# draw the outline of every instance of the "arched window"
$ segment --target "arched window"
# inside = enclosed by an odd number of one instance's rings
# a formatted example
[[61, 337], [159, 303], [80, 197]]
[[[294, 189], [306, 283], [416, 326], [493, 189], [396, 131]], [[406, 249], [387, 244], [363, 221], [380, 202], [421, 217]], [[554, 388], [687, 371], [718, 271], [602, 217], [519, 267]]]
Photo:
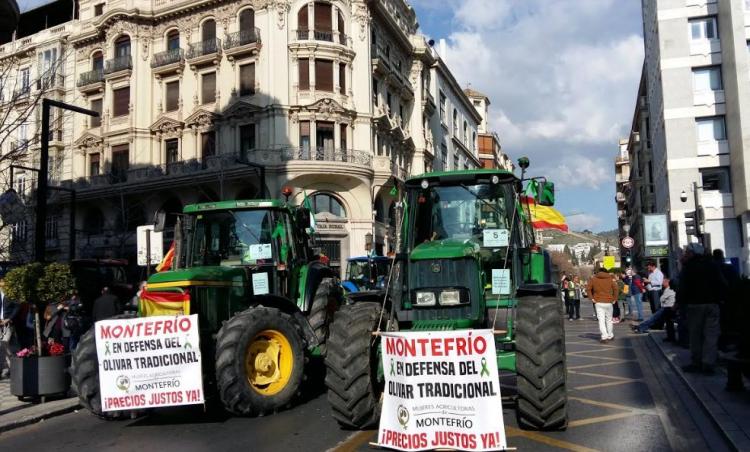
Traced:
[[121, 57], [130, 56], [131, 52], [131, 45], [130, 36], [124, 35], [117, 38], [115, 42], [115, 57], [117, 58]]
[[298, 39], [303, 40], [307, 40], [309, 37], [309, 27], [308, 22], [309, 12], [309, 8], [307, 4], [304, 4], [298, 12], [297, 18], [298, 22]]
[[343, 15], [340, 9], [337, 12], [337, 27], [339, 34], [339, 38], [340, 42], [343, 46], [347, 44], [346, 40], [345, 25], [345, 24]]
[[464, 144], [467, 144], [469, 138], [468, 129], [468, 124], [465, 120], [463, 123], [463, 136]]
[[454, 108], [453, 113], [453, 136], [458, 137], [459, 128], [458, 119], [458, 114], [457, 109]]
[[216, 40], [216, 22], [212, 19], [204, 21], [201, 27], [201, 33], [202, 41]]
[[313, 7], [314, 13], [315, 40], [333, 41], [333, 24], [332, 7], [330, 3], [324, 2], [315, 2]]
[[248, 8], [241, 11], [239, 18], [239, 30], [245, 32], [254, 30], [255, 26], [255, 17], [253, 9]]
[[103, 53], [100, 51], [96, 51], [92, 56], [92, 70], [102, 70], [104, 65]]
[[175, 50], [180, 48], [180, 35], [178, 29], [173, 29], [168, 32], [167, 37], [167, 43], [166, 50]]
[[313, 209], [315, 214], [327, 213], [336, 217], [346, 218], [346, 211], [340, 201], [331, 195], [324, 193], [319, 193], [313, 196]]

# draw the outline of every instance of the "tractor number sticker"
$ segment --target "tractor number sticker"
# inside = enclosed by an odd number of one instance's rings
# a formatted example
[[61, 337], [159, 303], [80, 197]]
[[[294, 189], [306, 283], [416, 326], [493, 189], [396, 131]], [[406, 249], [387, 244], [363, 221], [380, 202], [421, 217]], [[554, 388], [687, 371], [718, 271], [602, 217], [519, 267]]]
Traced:
[[252, 274], [252, 278], [253, 294], [257, 296], [260, 295], [264, 295], [269, 293], [269, 284], [268, 273], [263, 272], [261, 273], [256, 273]]
[[249, 252], [250, 260], [254, 261], [262, 259], [272, 259], [272, 249], [271, 244], [257, 244], [255, 245], [249, 245]]
[[494, 337], [492, 330], [463, 330], [459, 331], [413, 332], [381, 332], [381, 344], [385, 384], [378, 436], [378, 446], [407, 451], [442, 449], [476, 451], [504, 450], [508, 447], [504, 429], [501, 396]]
[[97, 321], [95, 328], [102, 410], [111, 411], [194, 404], [204, 404], [203, 382], [199, 341], [198, 316], [171, 315]]
[[510, 289], [511, 284], [510, 271], [509, 269], [492, 269], [492, 295], [510, 295], [511, 290]]
[[509, 231], [506, 229], [484, 229], [483, 232], [483, 247], [495, 248], [502, 247], [507, 247], [509, 244]]

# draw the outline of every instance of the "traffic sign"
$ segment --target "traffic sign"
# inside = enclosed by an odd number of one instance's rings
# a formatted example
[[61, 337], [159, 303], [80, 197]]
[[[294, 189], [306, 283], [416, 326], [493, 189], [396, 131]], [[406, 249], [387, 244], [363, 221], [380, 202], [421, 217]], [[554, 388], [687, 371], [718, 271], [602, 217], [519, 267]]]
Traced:
[[635, 242], [633, 238], [629, 236], [625, 236], [627, 237], [622, 238], [621, 243], [623, 247], [627, 249], [631, 249], [634, 246]]

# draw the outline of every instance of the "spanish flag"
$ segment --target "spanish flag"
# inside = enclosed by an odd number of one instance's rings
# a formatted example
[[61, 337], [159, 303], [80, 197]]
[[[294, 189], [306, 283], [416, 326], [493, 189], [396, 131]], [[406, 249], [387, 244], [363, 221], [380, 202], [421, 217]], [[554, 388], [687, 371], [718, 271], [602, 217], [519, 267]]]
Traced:
[[175, 315], [190, 315], [190, 297], [188, 293], [168, 292], [153, 292], [146, 289], [141, 292], [139, 303], [139, 312], [140, 316]]
[[536, 203], [533, 197], [523, 196], [521, 198], [522, 207], [527, 208], [531, 215], [531, 220], [532, 226], [536, 229], [557, 229], [564, 232], [568, 232], [568, 228], [565, 217], [555, 208], [536, 204]]
[[160, 263], [156, 266], [156, 272], [160, 272], [169, 270], [173, 264], [175, 249], [175, 245], [174, 241], [173, 241], [168, 251]]

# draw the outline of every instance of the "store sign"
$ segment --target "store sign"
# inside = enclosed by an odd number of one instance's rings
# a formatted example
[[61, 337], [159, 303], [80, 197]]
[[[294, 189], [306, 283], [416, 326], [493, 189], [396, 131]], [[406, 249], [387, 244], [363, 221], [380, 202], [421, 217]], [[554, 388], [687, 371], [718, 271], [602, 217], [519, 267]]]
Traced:
[[645, 246], [645, 257], [669, 257], [669, 246]]
[[405, 451], [442, 450], [492, 451], [506, 449], [507, 444], [504, 425], [493, 330], [464, 330], [432, 332], [381, 332], [381, 341], [385, 386], [377, 446]]
[[344, 224], [334, 223], [323, 223], [319, 222], [317, 223], [316, 224], [316, 229], [321, 230], [346, 230], [346, 228]]

